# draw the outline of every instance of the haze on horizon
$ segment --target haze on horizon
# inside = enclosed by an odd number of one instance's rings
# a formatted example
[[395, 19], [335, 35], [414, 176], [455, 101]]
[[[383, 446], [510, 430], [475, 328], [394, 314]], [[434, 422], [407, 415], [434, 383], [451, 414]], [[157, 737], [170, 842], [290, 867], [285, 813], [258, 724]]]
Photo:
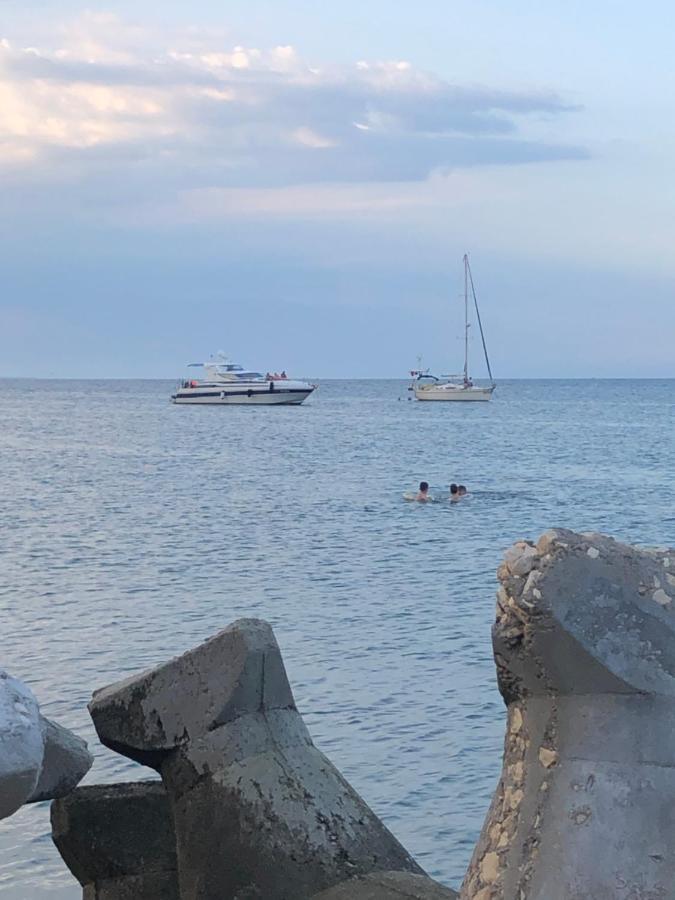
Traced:
[[[470, 251], [495, 377], [672, 377], [675, 373], [675, 258], [671, 249], [675, 203], [675, 92], [670, 49], [675, 10], [660, 0], [645, 14], [626, 2], [538, 4], [532, 0], [428, 0], [412, 5], [373, 0], [329, 6], [300, 2], [198, 0], [190, 9], [178, 0], [117, 0], [116, 4], [5, 0], [0, 28], [0, 264], [0, 376], [169, 377], [221, 348], [246, 365], [322, 377], [404, 377], [420, 352], [434, 370], [455, 371], [461, 362], [461, 257]], [[480, 356], [477, 334], [470, 352]]]

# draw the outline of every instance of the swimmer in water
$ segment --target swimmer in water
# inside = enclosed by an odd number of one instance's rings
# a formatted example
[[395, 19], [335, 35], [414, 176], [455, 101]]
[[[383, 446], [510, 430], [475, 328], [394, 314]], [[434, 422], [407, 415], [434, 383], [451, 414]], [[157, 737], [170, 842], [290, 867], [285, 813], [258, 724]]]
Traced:
[[415, 495], [415, 500], [419, 502], [426, 502], [432, 499], [428, 493], [429, 489], [429, 484], [425, 481], [421, 481], [419, 486], [419, 490], [416, 496]]
[[458, 487], [458, 493], [460, 496], [464, 496], [468, 494], [467, 488], [463, 485], [460, 484]]
[[459, 486], [453, 482], [450, 486], [450, 494], [449, 498], [450, 502], [457, 502], [461, 499], [460, 494]]

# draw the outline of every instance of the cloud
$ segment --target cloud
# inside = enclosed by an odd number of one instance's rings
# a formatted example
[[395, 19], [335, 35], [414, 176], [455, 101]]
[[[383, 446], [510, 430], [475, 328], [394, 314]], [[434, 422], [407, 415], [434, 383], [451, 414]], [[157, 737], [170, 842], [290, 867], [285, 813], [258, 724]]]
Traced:
[[207, 188], [259, 188], [321, 183], [420, 181], [437, 169], [584, 158], [585, 149], [535, 137], [532, 123], [559, 118], [573, 110], [553, 92], [503, 91], [486, 87], [453, 85], [404, 61], [384, 62], [360, 61], [351, 66], [314, 65], [304, 61], [290, 45], [266, 49], [225, 46], [221, 37], [190, 30], [162, 35], [128, 25], [114, 16], [89, 14], [61, 29], [61, 42], [52, 48], [22, 47], [4, 38], [0, 44], [0, 170], [11, 168], [13, 180], [21, 169], [25, 183], [68, 183], [93, 188], [97, 179], [122, 181], [143, 195]]

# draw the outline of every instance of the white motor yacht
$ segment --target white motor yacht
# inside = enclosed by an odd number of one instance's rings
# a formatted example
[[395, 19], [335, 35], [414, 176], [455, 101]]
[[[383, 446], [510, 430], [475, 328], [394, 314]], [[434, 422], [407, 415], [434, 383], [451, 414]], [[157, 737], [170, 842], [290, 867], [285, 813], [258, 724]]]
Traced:
[[[462, 375], [438, 377], [430, 374], [428, 370], [412, 370], [411, 375], [414, 379], [409, 388], [418, 400], [425, 401], [489, 401], [496, 386], [492, 375], [471, 271], [467, 254], [463, 256], [464, 268], [464, 367]], [[486, 366], [490, 381], [490, 385], [475, 385], [469, 375], [468, 358], [470, 321], [469, 316], [469, 292], [471, 292], [482, 343]]]
[[176, 404], [257, 405], [299, 405], [316, 389], [316, 385], [288, 378], [285, 373], [278, 375], [266, 375], [245, 369], [241, 366], [230, 362], [224, 356], [220, 355], [204, 363], [191, 363], [188, 368], [199, 368], [203, 370], [203, 378], [183, 379], [170, 399]]

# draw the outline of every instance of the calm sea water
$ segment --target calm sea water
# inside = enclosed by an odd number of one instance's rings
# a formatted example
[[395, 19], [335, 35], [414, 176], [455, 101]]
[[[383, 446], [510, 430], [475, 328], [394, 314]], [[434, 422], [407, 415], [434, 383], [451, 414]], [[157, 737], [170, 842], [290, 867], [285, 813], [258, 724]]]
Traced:
[[[92, 690], [190, 648], [240, 616], [260, 616], [273, 623], [300, 707], [318, 746], [325, 751], [430, 874], [451, 885], [460, 883], [499, 771], [504, 717], [489, 646], [497, 566], [506, 545], [552, 526], [604, 531], [635, 543], [675, 545], [675, 381], [529, 381], [501, 383], [491, 405], [409, 403], [403, 381], [327, 381], [302, 408], [188, 408], [169, 405], [170, 381], [0, 381], [0, 446], [1, 469], [0, 618], [3, 636], [1, 665], [33, 687], [45, 713], [88, 739], [97, 758], [87, 782], [142, 778], [150, 773], [99, 746], [85, 707]], [[0, 823], [0, 896], [25, 900], [78, 898], [81, 893], [50, 843], [47, 804], [40, 803]], [[442, 499], [453, 479], [467, 484], [474, 494], [460, 504], [416, 505], [401, 498], [424, 477]]]

